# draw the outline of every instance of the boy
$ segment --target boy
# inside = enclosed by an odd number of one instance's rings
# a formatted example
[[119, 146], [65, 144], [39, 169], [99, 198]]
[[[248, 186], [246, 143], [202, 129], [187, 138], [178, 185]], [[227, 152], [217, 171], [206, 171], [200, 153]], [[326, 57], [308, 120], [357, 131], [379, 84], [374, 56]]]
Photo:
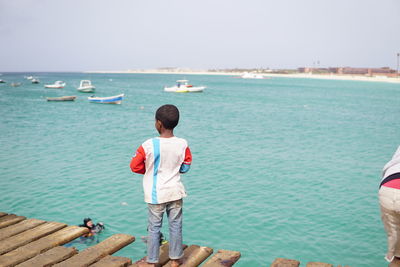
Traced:
[[173, 131], [179, 120], [179, 111], [175, 105], [163, 105], [156, 111], [155, 118], [155, 127], [161, 136], [146, 140], [137, 150], [136, 154], [132, 159], [130, 165], [132, 171], [136, 173], [143, 174], [143, 186], [145, 203], [148, 203], [148, 227], [147, 262], [153, 267], [159, 261], [160, 233], [164, 212], [166, 212], [169, 222], [169, 255], [172, 267], [179, 266], [179, 259], [183, 257], [182, 242], [182, 198], [187, 196], [183, 185], [181, 181], [180, 174], [185, 173], [189, 170], [192, 159], [191, 153], [186, 140], [174, 136]]

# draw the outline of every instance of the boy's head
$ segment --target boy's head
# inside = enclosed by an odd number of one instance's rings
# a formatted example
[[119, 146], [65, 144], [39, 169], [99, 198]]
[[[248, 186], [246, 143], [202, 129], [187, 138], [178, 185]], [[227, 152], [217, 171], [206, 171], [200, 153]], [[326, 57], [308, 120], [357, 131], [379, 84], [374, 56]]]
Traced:
[[155, 119], [161, 123], [163, 127], [167, 129], [172, 130], [176, 127], [179, 121], [179, 111], [177, 107], [173, 105], [169, 104], [162, 106], [158, 108], [155, 115]]

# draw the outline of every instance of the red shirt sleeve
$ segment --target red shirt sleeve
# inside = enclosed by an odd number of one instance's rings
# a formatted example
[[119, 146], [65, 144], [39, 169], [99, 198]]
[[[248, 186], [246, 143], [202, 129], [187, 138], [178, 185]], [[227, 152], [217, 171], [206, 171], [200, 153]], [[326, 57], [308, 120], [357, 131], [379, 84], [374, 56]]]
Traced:
[[146, 155], [144, 150], [142, 146], [140, 146], [137, 150], [135, 155], [132, 159], [130, 165], [132, 172], [140, 174], [144, 174], [146, 170], [145, 165]]
[[187, 147], [185, 151], [185, 158], [183, 164], [185, 164], [190, 165], [192, 162], [192, 155], [189, 147]]

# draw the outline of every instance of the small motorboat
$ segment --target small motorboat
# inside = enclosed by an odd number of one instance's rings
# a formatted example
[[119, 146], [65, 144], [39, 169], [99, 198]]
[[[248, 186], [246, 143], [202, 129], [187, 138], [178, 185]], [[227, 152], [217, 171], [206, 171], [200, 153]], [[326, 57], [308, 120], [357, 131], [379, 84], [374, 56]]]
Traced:
[[121, 104], [122, 100], [124, 96], [124, 94], [120, 94], [118, 95], [106, 97], [96, 97], [94, 96], [88, 97], [89, 102], [93, 103], [97, 103], [114, 104]]
[[74, 101], [76, 98], [76, 96], [64, 96], [60, 97], [47, 97], [47, 101]]
[[13, 87], [18, 87], [23, 83], [17, 82], [12, 82], [10, 85]]
[[207, 87], [203, 86], [194, 86], [190, 84], [188, 80], [177, 80], [176, 83], [176, 85], [172, 87], [164, 87], [164, 91], [169, 92], [183, 93], [194, 92], [203, 92], [203, 90]]
[[0, 83], [6, 83], [4, 80], [0, 79]]
[[77, 90], [81, 92], [90, 93], [95, 91], [95, 86], [91, 84], [91, 81], [89, 80], [81, 80], [80, 85], [77, 89]]
[[32, 84], [36, 84], [40, 83], [40, 80], [38, 78], [34, 78], [31, 80]]
[[25, 77], [27, 80], [31, 80], [35, 77], [31, 76], [26, 76]]
[[259, 74], [246, 72], [240, 76], [240, 78], [247, 79], [264, 79], [264, 76]]
[[66, 84], [65, 82], [61, 81], [57, 81], [53, 84], [47, 84], [43, 87], [47, 88], [51, 88], [55, 89], [64, 88]]

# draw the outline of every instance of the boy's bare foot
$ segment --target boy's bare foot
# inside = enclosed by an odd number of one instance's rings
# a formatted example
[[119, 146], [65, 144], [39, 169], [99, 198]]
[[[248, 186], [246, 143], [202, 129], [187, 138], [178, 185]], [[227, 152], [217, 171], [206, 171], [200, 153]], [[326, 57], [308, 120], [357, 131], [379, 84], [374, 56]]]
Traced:
[[180, 265], [180, 264], [179, 260], [171, 260], [171, 267], [179, 267]]
[[144, 261], [140, 261], [142, 262], [138, 262], [137, 265], [140, 267], [156, 267], [156, 264], [154, 263], [148, 263]]

